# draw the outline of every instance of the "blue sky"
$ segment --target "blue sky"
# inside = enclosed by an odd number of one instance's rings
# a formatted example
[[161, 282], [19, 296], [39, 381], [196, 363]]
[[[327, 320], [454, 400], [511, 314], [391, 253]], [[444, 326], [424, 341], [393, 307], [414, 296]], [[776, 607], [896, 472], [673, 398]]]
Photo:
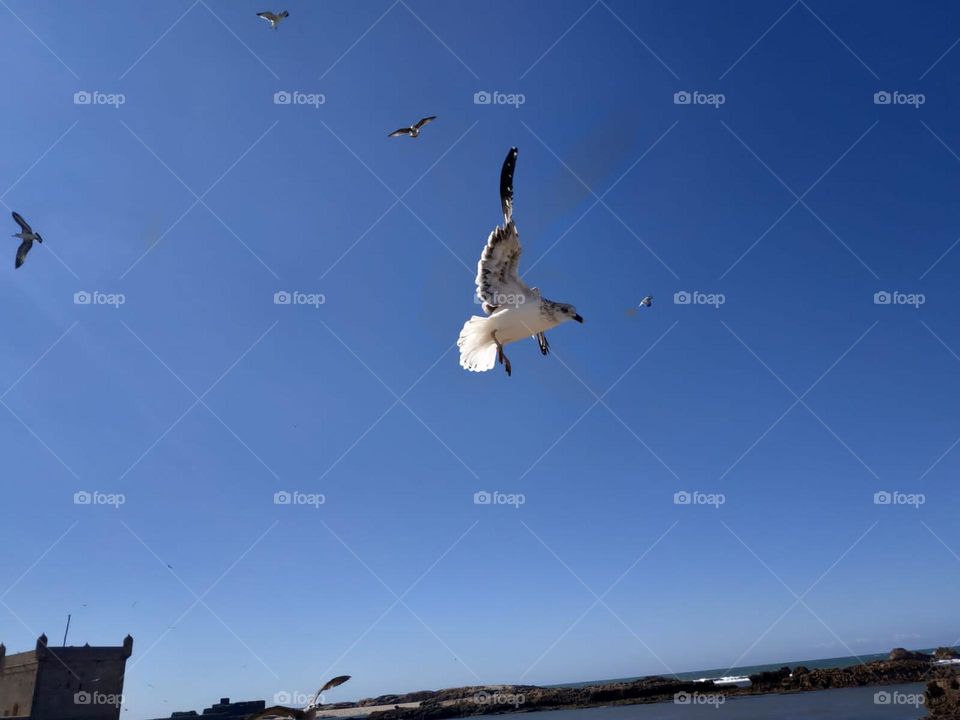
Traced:
[[[57, 639], [72, 612], [71, 642], [117, 645], [128, 631], [136, 638], [125, 689], [131, 717], [154, 717], [215, 702], [310, 691], [333, 673], [355, 676], [328, 700], [482, 682], [565, 682], [956, 643], [960, 630], [945, 598], [960, 590], [955, 482], [960, 463], [960, 331], [953, 279], [960, 268], [958, 89], [960, 9], [948, 3], [700, 2], [492, 2], [289, 0], [290, 17], [275, 33], [253, 15], [261, 5], [233, 0], [151, 3], [5, 0], [0, 41], [6, 76], [0, 201], [23, 214], [46, 239], [15, 272], [10, 238], [0, 288], [7, 340], [0, 349], [4, 483], [0, 532], [0, 638], [11, 651], [30, 648], [41, 631]], [[460, 370], [453, 343], [471, 313], [475, 261], [499, 215], [497, 179], [507, 149], [520, 147], [515, 187], [527, 282], [575, 306], [587, 321], [550, 332], [553, 356], [543, 359], [532, 341], [510, 346], [514, 376]], [[428, 113], [440, 116], [416, 141], [385, 134]], [[521, 506], [474, 504], [481, 491], [523, 495]], [[281, 291], [323, 295], [319, 306], [274, 304]], [[523, 95], [522, 105], [474, 104], [481, 91]], [[322, 506], [274, 503], [281, 491], [324, 496]], [[324, 96], [316, 105], [274, 104], [282, 91]], [[723, 504], [675, 503], [678, 492], [722, 495]], [[121, 300], [121, 305], [74, 303], [78, 291]], [[102, 93], [93, 104], [74, 104], [75, 92]], [[684, 291], [717, 304], [673, 302]], [[98, 493], [96, 503], [76, 504], [76, 492]], [[649, 293], [655, 305], [628, 314]], [[97, 503], [120, 493], [122, 507]]]

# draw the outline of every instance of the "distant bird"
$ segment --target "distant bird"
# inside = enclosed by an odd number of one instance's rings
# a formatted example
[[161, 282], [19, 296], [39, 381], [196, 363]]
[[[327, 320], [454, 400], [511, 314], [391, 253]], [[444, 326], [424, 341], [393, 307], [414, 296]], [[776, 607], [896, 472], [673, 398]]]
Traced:
[[253, 716], [247, 720], [266, 720], [271, 719], [278, 720], [282, 718], [292, 718], [296, 720], [315, 720], [319, 706], [318, 702], [323, 692], [340, 685], [351, 679], [351, 675], [342, 675], [333, 678], [323, 685], [315, 694], [311, 700], [304, 708], [300, 709], [283, 706], [271, 706]]
[[520, 279], [518, 271], [521, 248], [517, 229], [513, 219], [513, 178], [518, 151], [516, 147], [508, 152], [501, 171], [500, 190], [504, 224], [491, 232], [478, 264], [476, 292], [488, 317], [472, 316], [463, 326], [457, 344], [460, 349], [460, 365], [473, 373], [491, 370], [496, 362], [504, 365], [507, 376], [511, 375], [511, 363], [502, 350], [506, 344], [531, 336], [537, 340], [541, 353], [546, 356], [550, 349], [544, 332], [568, 320], [583, 323], [583, 319], [572, 305], [554, 302], [542, 297], [538, 288], [530, 288]]
[[19, 213], [13, 210], [12, 215], [13, 218], [21, 228], [21, 232], [11, 235], [14, 237], [20, 238], [22, 241], [17, 251], [15, 263], [15, 268], [20, 268], [24, 262], [35, 241], [42, 243], [43, 239], [39, 233], [35, 233], [30, 226]]
[[422, 128], [427, 124], [435, 120], [437, 116], [429, 116], [421, 119], [415, 124], [409, 127], [401, 128], [396, 130], [388, 135], [388, 137], [396, 137], [402, 135], [408, 135], [412, 138], [418, 137]]
[[632, 316], [636, 315], [638, 307], [652, 307], [653, 297], [651, 296], [645, 296], [640, 302], [637, 307], [633, 307], [627, 310], [627, 315], [632, 317]]
[[268, 11], [258, 12], [257, 16], [269, 22], [272, 29], [276, 29], [281, 21], [289, 16], [289, 12], [285, 10], [279, 13], [275, 13]]

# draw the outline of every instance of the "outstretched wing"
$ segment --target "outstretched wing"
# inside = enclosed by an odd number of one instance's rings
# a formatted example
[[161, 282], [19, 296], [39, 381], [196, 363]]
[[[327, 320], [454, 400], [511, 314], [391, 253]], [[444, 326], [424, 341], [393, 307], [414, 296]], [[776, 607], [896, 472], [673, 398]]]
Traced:
[[278, 20], [278, 16], [270, 11], [264, 11], [259, 13], [258, 11], [257, 16], [263, 19], [272, 23], [276, 22]]
[[25, 260], [27, 255], [32, 247], [33, 243], [31, 240], [23, 240], [17, 251], [15, 264], [15, 268], [18, 268], [22, 266]]
[[416, 123], [414, 127], [418, 130], [430, 122], [436, 119], [437, 116], [430, 116], [421, 119]]
[[321, 687], [317, 694], [318, 696], [327, 690], [338, 686], [346, 682], [351, 679], [351, 675], [342, 675], [333, 678]]
[[283, 706], [271, 706], [247, 719], [250, 720], [264, 720], [267, 718], [290, 718], [297, 720], [303, 717], [304, 713], [302, 710]]
[[20, 227], [23, 232], [29, 234], [33, 234], [32, 228], [30, 226], [18, 212], [12, 210], [12, 217], [17, 223]]
[[483, 310], [490, 315], [505, 303], [515, 305], [524, 302], [527, 296], [535, 293], [519, 278], [519, 261], [522, 250], [517, 229], [512, 217], [513, 205], [513, 177], [518, 153], [517, 148], [511, 148], [506, 157], [501, 171], [500, 184], [501, 203], [504, 216], [504, 225], [491, 232], [478, 264], [478, 273], [476, 279], [477, 295], [483, 302]]
[[388, 137], [396, 137], [402, 135], [409, 135], [411, 132], [411, 128], [400, 128], [389, 134]]

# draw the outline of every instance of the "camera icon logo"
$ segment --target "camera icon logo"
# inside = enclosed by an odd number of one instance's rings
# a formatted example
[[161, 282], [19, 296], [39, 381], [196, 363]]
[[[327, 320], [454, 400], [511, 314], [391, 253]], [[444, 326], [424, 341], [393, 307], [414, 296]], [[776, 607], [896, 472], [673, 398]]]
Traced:
[[488, 505], [492, 503], [492, 494], [486, 491], [479, 491], [474, 494], [473, 498], [474, 504], [479, 505]]
[[280, 691], [275, 694], [274, 699], [275, 703], [284, 705], [289, 704], [293, 702], [292, 694], [286, 691]]
[[87, 505], [91, 504], [92, 500], [92, 494], [86, 491], [79, 491], [74, 494], [73, 498], [74, 504], [81, 505]]
[[892, 97], [890, 93], [886, 91], [879, 91], [874, 93], [873, 100], [875, 105], [889, 105], [892, 101]]
[[890, 292], [884, 291], [879, 291], [874, 294], [874, 304], [879, 305], [886, 305], [891, 304], [892, 296]]
[[279, 305], [289, 305], [292, 301], [292, 297], [290, 293], [286, 291], [278, 291], [274, 293], [274, 304]]
[[887, 705], [891, 704], [892, 698], [891, 692], [883, 691], [879, 691], [874, 694], [874, 703], [878, 705]]
[[690, 694], [686, 691], [682, 691], [675, 694], [673, 699], [675, 704], [681, 704], [686, 705], [691, 703], [692, 698]]
[[274, 104], [279, 105], [287, 105], [291, 104], [292, 100], [292, 94], [287, 91], [278, 91], [274, 93], [273, 100]]
[[87, 305], [91, 304], [92, 298], [91, 294], [86, 291], [79, 291], [74, 293], [73, 300], [74, 304], [79, 305]]
[[86, 691], [80, 691], [75, 693], [73, 697], [75, 704], [80, 705], [87, 705], [91, 704], [92, 700], [91, 694]]
[[687, 105], [691, 104], [692, 100], [692, 96], [690, 92], [686, 91], [679, 91], [674, 93], [673, 98], [674, 104], [679, 105]]
[[486, 91], [479, 91], [474, 94], [473, 98], [474, 104], [479, 105], [487, 105], [491, 104], [492, 100], [492, 96], [490, 92]]
[[692, 499], [692, 495], [687, 491], [679, 491], [674, 494], [673, 498], [674, 504], [679, 505], [687, 505], [691, 504]]
[[893, 499], [892, 494], [886, 491], [879, 491], [874, 494], [874, 504], [879, 505], [890, 505]]
[[92, 102], [92, 94], [87, 91], [76, 91], [73, 96], [73, 101], [75, 105], [90, 105]]
[[691, 303], [692, 297], [690, 293], [686, 291], [679, 291], [674, 294], [674, 303], [680, 305], [686, 305]]
[[273, 499], [274, 504], [279, 505], [287, 505], [291, 504], [292, 500], [292, 494], [286, 491], [279, 491], [274, 494]]

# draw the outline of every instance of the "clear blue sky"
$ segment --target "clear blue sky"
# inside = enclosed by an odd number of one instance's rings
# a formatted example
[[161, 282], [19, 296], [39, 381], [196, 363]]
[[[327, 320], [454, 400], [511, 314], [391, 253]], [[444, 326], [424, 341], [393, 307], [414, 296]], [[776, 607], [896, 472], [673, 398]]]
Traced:
[[[958, 90], [960, 9], [950, 3], [702, 2], [494, 2], [289, 0], [290, 18], [272, 33], [248, 0], [101, 1], [4, 0], [0, 52], [6, 71], [0, 200], [23, 214], [46, 239], [15, 272], [16, 239], [8, 238], [0, 272], [3, 476], [0, 534], [0, 638], [11, 651], [30, 648], [41, 631], [57, 639], [70, 612], [73, 643], [118, 644], [129, 631], [136, 641], [125, 688], [131, 718], [315, 688], [330, 674], [355, 675], [331, 700], [483, 681], [551, 683], [955, 643], [960, 632], [949, 598], [960, 589], [956, 478], [960, 465], [960, 329], [954, 280], [960, 267]], [[555, 355], [543, 359], [532, 340], [510, 347], [515, 375], [461, 371], [453, 343], [473, 312], [473, 268], [487, 234], [500, 218], [496, 183], [505, 152], [520, 147], [515, 196], [527, 281], [586, 317], [549, 333]], [[416, 141], [385, 134], [428, 113], [440, 116]], [[274, 292], [323, 293], [322, 307], [274, 305]], [[321, 508], [273, 504], [277, 491], [324, 494]], [[473, 504], [476, 491], [524, 494], [522, 507]], [[473, 104], [476, 91], [524, 94], [521, 107]], [[273, 104], [276, 91], [324, 94], [321, 107]], [[124, 494], [123, 507], [74, 504], [78, 491]], [[674, 504], [676, 492], [723, 493], [722, 507]], [[123, 106], [73, 104], [76, 91], [124, 94]], [[122, 307], [73, 304], [79, 291], [123, 294]], [[924, 494], [923, 506], [875, 505], [879, 491]], [[723, 306], [674, 304], [679, 291], [723, 294]], [[922, 106], [874, 103], [878, 91], [924, 94]], [[879, 291], [923, 294], [924, 305], [874, 304]], [[724, 94], [721, 106], [673, 103], [680, 91]], [[628, 314], [649, 293], [655, 305]]]

